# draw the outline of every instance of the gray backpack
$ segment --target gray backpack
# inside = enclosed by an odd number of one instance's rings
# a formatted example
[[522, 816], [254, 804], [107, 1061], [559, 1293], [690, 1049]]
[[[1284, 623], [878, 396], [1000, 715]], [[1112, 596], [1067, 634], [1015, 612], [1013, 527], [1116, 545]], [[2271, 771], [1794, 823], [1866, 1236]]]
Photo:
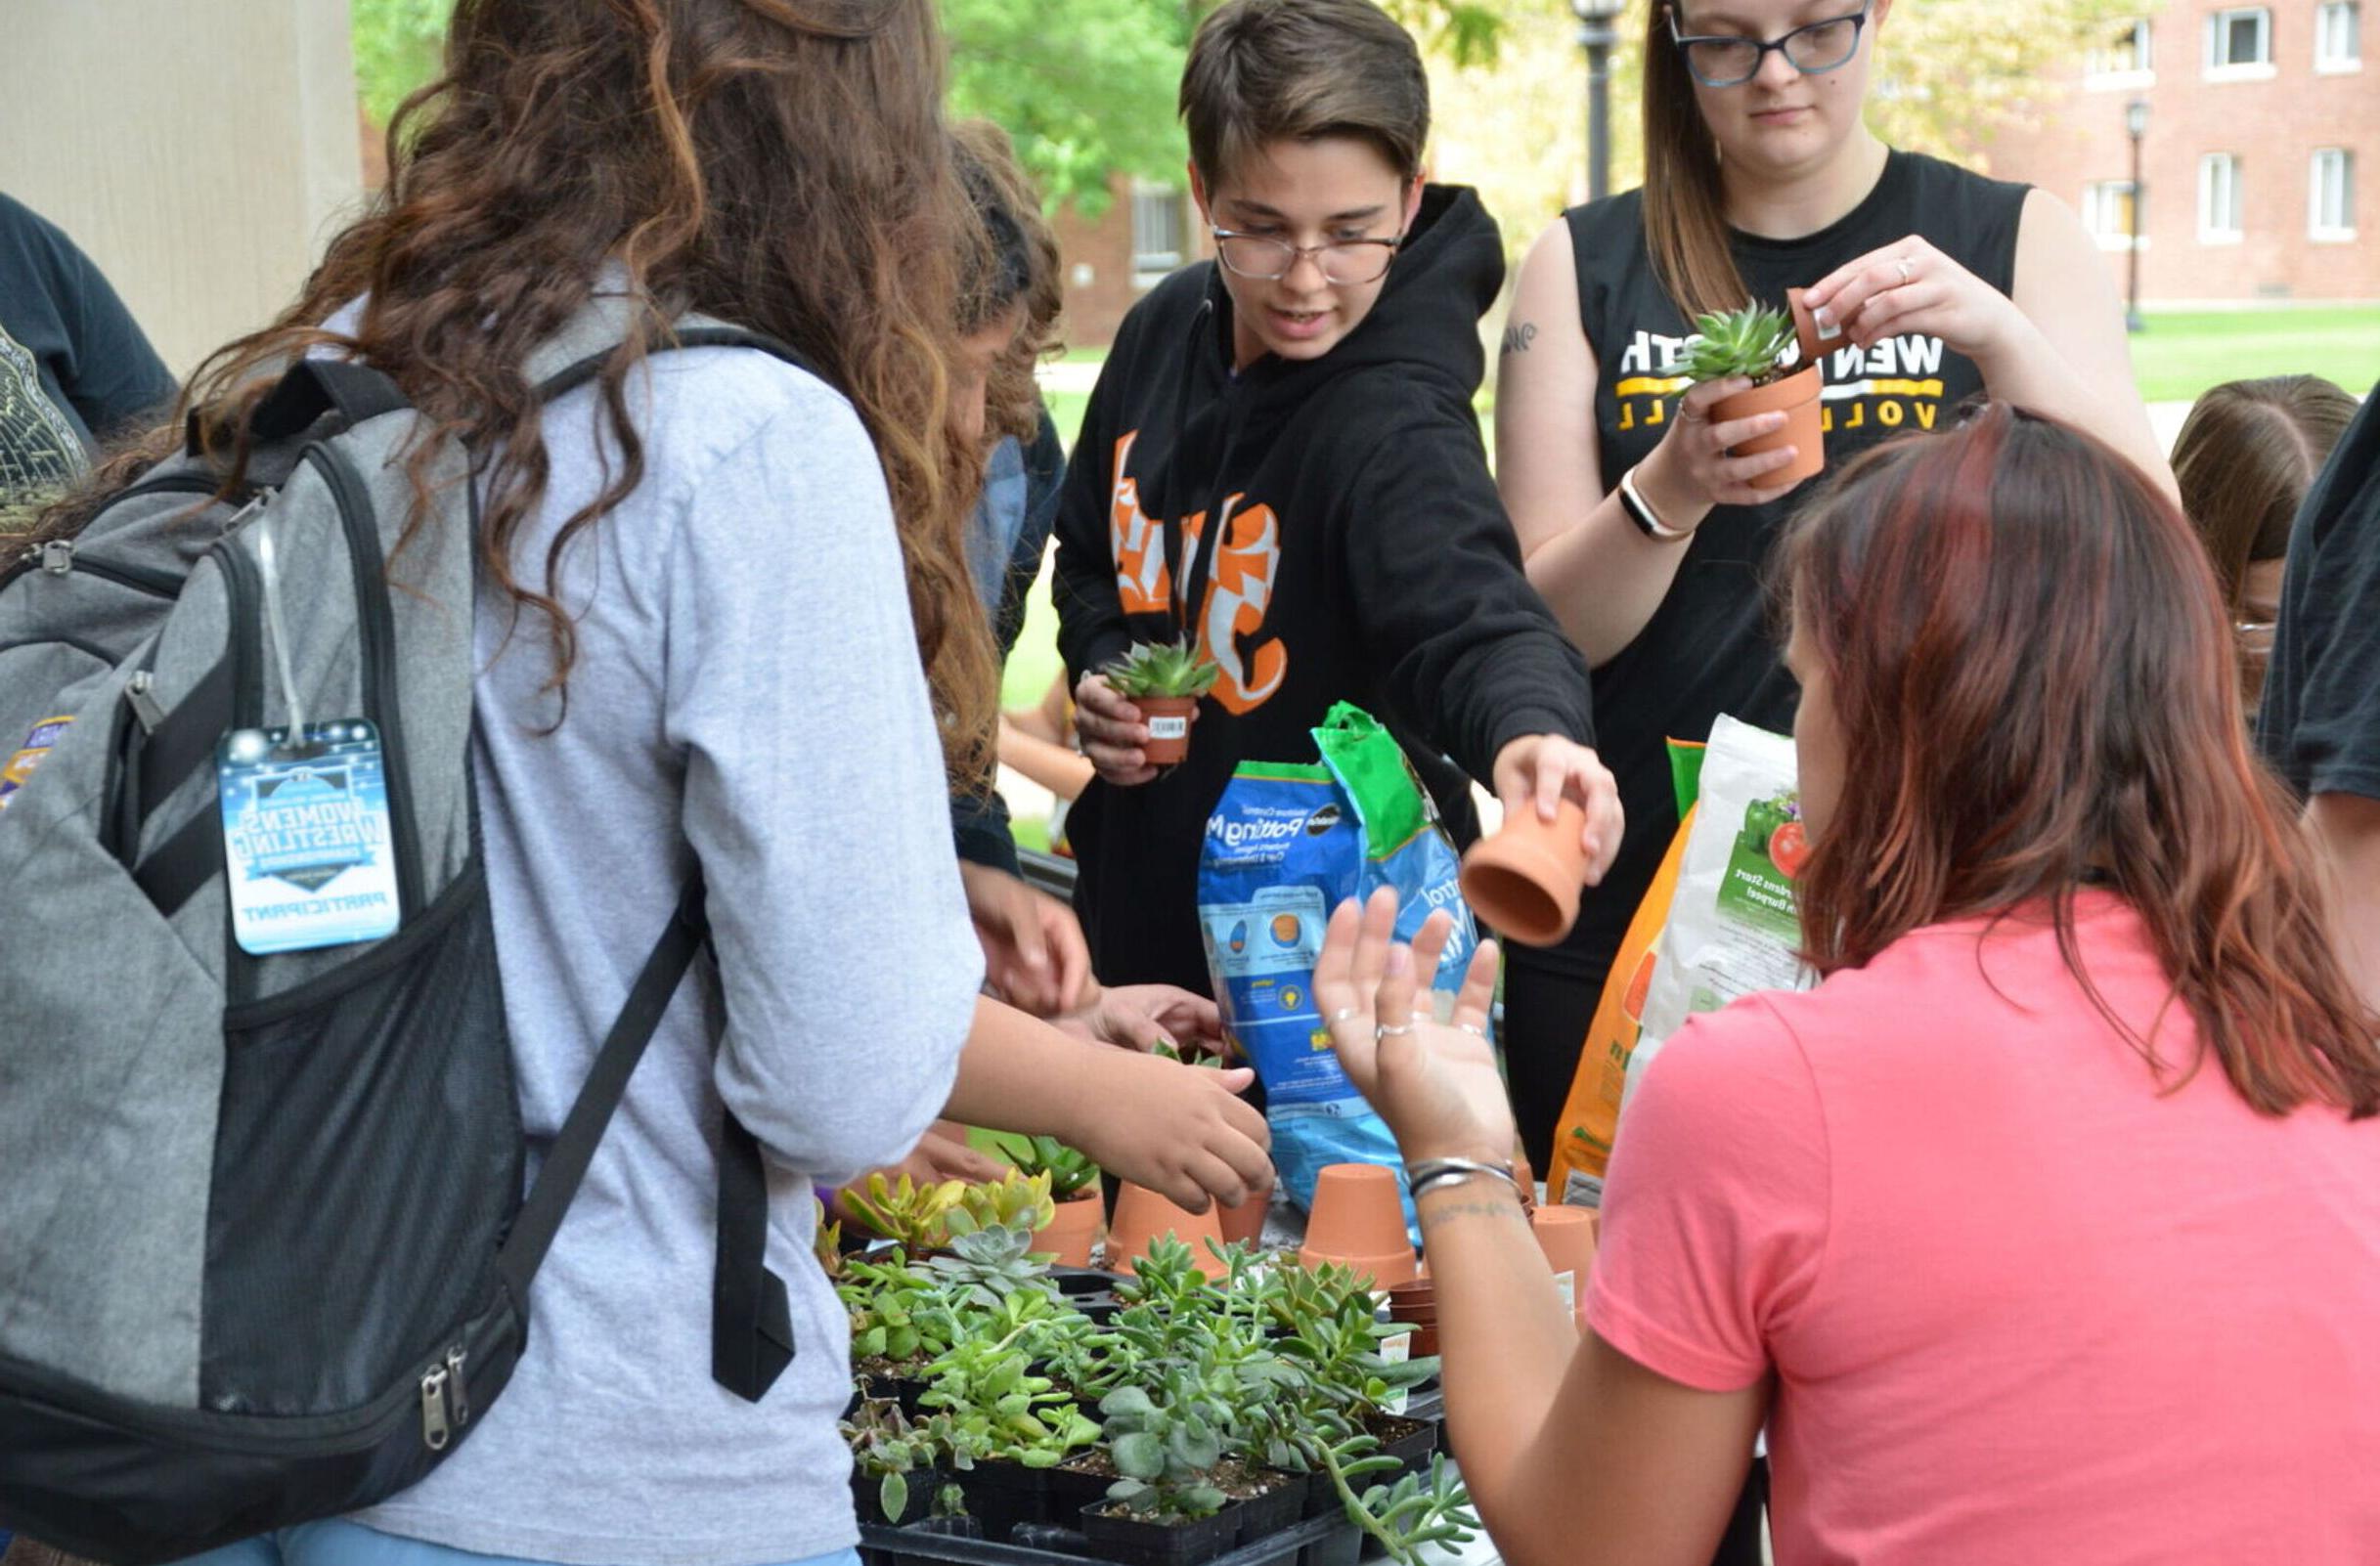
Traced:
[[[0, 964], [0, 1526], [118, 1566], [163, 1560], [379, 1500], [419, 1480], [463, 1438], [507, 1378], [526, 1339], [529, 1285], [660, 1015], [705, 939], [698, 885], [671, 916], [525, 1201], [522, 1140], [473, 798], [471, 761], [475, 492], [463, 451], [450, 446], [434, 478], [435, 515], [399, 550], [415, 496], [403, 461], [422, 424], [395, 383], [360, 364], [309, 359], [291, 369], [252, 413], [253, 459], [236, 496], [194, 445], [113, 500], [74, 539], [40, 544], [0, 578], [0, 875], [10, 912]], [[783, 1283], [765, 1269], [766, 1198], [758, 1145], [730, 1119], [722, 1153], [714, 1374], [757, 1401], [793, 1354]], [[242, 874], [307, 909], [372, 902], [356, 870], [395, 888], [394, 932], [357, 942], [254, 955], [255, 935], [238, 935], [218, 779], [273, 807], [282, 859], [242, 858]], [[593, 377], [628, 324], [606, 301], [530, 362], [530, 378], [549, 399]], [[688, 320], [657, 346], [746, 346], [803, 363], [783, 345], [718, 323]], [[233, 759], [261, 752], [296, 713], [308, 725], [272, 754], [294, 759], [268, 782], [234, 783]], [[376, 728], [378, 767], [314, 735], [359, 734]], [[369, 770], [385, 811], [355, 813]]]

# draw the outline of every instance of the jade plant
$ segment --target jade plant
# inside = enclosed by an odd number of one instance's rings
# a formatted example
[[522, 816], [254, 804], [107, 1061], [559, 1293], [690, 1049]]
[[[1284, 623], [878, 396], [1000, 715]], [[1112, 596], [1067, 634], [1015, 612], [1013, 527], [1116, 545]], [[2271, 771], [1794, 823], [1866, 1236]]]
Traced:
[[1014, 1152], [1013, 1161], [1019, 1173], [1030, 1178], [1047, 1178], [1047, 1194], [1056, 1202], [1068, 1201], [1093, 1185], [1101, 1172], [1087, 1155], [1047, 1135], [1033, 1136]]
[[919, 1184], [904, 1172], [895, 1184], [879, 1170], [869, 1176], [862, 1190], [847, 1190], [843, 1198], [852, 1215], [882, 1238], [892, 1240], [911, 1256], [937, 1248], [946, 1240], [945, 1218], [967, 1189], [963, 1181]]
[[1742, 376], [1759, 385], [1780, 377], [1782, 359], [1796, 339], [1790, 318], [1783, 311], [1748, 305], [1737, 311], [1704, 313], [1697, 318], [1697, 335], [1687, 344], [1681, 368], [1697, 383]]
[[845, 1200], [855, 1216], [881, 1237], [894, 1240], [910, 1257], [946, 1249], [956, 1238], [997, 1228], [1021, 1228], [1030, 1233], [1045, 1226], [1055, 1214], [1047, 1176], [1024, 1177], [1013, 1172], [1000, 1181], [972, 1185], [958, 1180], [921, 1184], [904, 1173], [895, 1184], [881, 1170], [870, 1175], [863, 1190], [846, 1192]]
[[1188, 637], [1166, 643], [1137, 643], [1102, 670], [1112, 689], [1128, 699], [1147, 697], [1203, 697], [1219, 675], [1219, 669], [1212, 661], [1198, 653]]

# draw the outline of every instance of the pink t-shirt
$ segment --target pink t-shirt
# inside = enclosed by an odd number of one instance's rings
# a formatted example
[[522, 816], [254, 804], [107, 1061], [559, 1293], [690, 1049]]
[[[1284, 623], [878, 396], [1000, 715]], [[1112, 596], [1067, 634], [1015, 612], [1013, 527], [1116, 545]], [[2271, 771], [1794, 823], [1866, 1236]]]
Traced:
[[[1775, 1370], [1773, 1526], [1779, 1566], [2260, 1562], [2327, 1566], [2380, 1562], [2380, 1124], [2311, 1108], [2278, 1121], [2252, 1112], [2213, 1063], [2166, 1097], [2142, 1058], [2094, 1013], [2044, 923], [1928, 927], [1808, 993], [1755, 996], [1684, 1028], [1650, 1066], [1619, 1136], [1588, 1315], [1621, 1353], [1668, 1378], [1709, 1391], [1741, 1389]], [[2079, 946], [2101, 995], [2136, 1029], [2156, 1019], [2168, 986], [2136, 916], [2112, 894], [2085, 894]], [[2156, 1037], [2163, 1058], [2187, 1061], [2196, 1029], [2177, 1007]]]

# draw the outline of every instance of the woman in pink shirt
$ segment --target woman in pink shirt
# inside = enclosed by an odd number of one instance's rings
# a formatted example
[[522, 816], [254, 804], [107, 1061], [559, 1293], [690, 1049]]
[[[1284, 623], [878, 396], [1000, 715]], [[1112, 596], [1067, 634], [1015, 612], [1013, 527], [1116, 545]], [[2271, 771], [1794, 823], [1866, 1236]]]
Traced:
[[2073, 430], [1996, 405], [1961, 429], [1889, 447], [1852, 463], [1785, 547], [1804, 818], [1815, 846], [1797, 886], [1815, 990], [1758, 996], [1689, 1023], [1650, 1066], [1618, 1141], [1583, 1333], [1562, 1308], [1501, 1166], [1514, 1130], [1480, 1025], [1495, 966], [1483, 952], [1448, 1027], [1416, 1019], [1415, 973], [1433, 973], [1442, 927], [1393, 947], [1389, 897], [1339, 911], [1316, 985], [1348, 1067], [1399, 1133], [1438, 1285], [1453, 1440], [1494, 1542], [1515, 1566], [1702, 1566], [1721, 1533], [1764, 1424], [1775, 1469], [1772, 1521], [1779, 1563], [2265, 1562], [2324, 1566], [2380, 1561], [2380, 1123], [2375, 1028], [2331, 953], [2317, 870], [2288, 804], [2244, 748], [2227, 621], [2205, 556], [2181, 515], [2120, 457]]

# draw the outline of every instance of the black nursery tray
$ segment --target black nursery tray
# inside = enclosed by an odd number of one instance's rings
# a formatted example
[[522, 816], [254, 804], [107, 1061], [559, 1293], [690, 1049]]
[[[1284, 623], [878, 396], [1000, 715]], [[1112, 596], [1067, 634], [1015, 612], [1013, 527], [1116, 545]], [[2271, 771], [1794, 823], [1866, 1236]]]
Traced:
[[[949, 1535], [919, 1527], [900, 1528], [861, 1526], [861, 1566], [1080, 1566], [1083, 1561], [1099, 1559], [1089, 1542], [1072, 1530], [1051, 1527], [1030, 1528], [1036, 1544], [998, 1544]], [[1354, 1566], [1360, 1555], [1361, 1533], [1343, 1517], [1331, 1516], [1305, 1520], [1212, 1558], [1208, 1566]]]

